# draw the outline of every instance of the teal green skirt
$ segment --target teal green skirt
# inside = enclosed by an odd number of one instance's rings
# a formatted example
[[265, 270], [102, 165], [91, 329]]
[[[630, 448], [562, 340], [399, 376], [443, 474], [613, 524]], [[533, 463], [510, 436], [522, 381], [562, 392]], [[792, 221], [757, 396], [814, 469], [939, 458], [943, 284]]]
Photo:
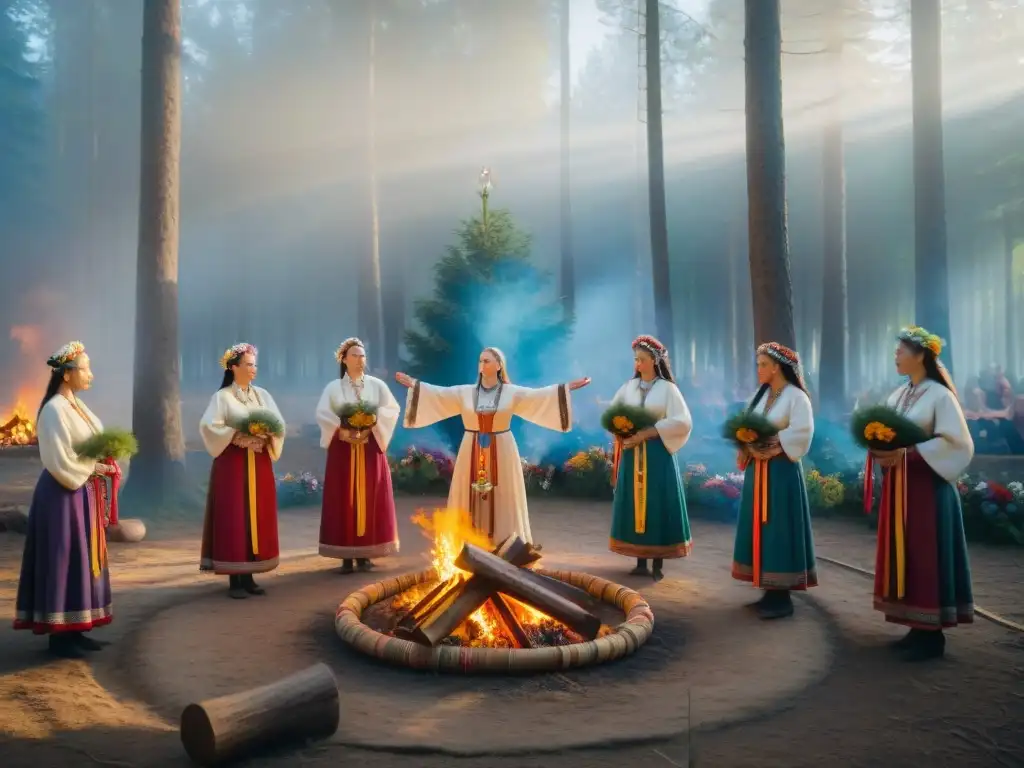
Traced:
[[767, 462], [767, 521], [759, 525], [760, 551], [760, 573], [755, 575], [754, 560], [754, 508], [755, 462], [751, 461], [747, 467], [739, 511], [732, 569], [733, 578], [768, 589], [789, 590], [804, 590], [817, 585], [816, 564], [808, 498], [801, 464], [784, 457], [778, 457]]
[[647, 474], [646, 493], [646, 522], [643, 533], [637, 533], [634, 511], [634, 461], [639, 448], [623, 451], [617, 476], [613, 504], [613, 516], [610, 537], [610, 551], [629, 557], [662, 559], [681, 558], [689, 554], [692, 542], [682, 478], [675, 456], [667, 452], [660, 438], [646, 441]]

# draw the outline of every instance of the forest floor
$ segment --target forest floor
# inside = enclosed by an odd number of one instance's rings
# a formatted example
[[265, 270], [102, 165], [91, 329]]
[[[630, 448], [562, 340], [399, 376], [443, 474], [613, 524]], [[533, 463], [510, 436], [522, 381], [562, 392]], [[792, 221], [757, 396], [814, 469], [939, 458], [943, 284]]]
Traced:
[[[0, 764], [7, 768], [69, 764], [133, 767], [188, 765], [176, 730], [183, 704], [260, 684], [320, 660], [332, 667], [341, 691], [341, 726], [333, 739], [292, 753], [264, 756], [246, 763], [255, 766], [336, 766], [368, 762], [380, 768], [507, 768], [701, 765], [727, 768], [914, 765], [1024, 767], [1024, 636], [984, 620], [949, 632], [947, 658], [934, 663], [902, 664], [884, 645], [902, 633], [871, 609], [869, 579], [822, 562], [819, 588], [799, 597], [792, 620], [760, 623], [744, 606], [756, 593], [730, 579], [732, 527], [695, 520], [693, 555], [668, 564], [661, 584], [624, 574], [633, 563], [607, 552], [608, 504], [548, 501], [531, 504], [531, 521], [547, 565], [582, 570], [637, 588], [649, 601], [656, 616], [654, 636], [634, 657], [603, 666], [554, 675], [508, 678], [435, 675], [385, 667], [342, 646], [333, 629], [334, 608], [347, 594], [372, 580], [424, 567], [428, 542], [408, 520], [417, 507], [437, 506], [442, 500], [400, 498], [402, 555], [381, 562], [374, 575], [338, 575], [335, 563], [315, 556], [318, 509], [281, 511], [282, 567], [261, 579], [269, 594], [240, 601], [228, 600], [223, 579], [197, 573], [200, 517], [153, 526], [142, 544], [111, 544], [110, 562], [115, 595], [115, 622], [95, 635], [113, 644], [85, 662], [50, 660], [43, 639], [0, 625]], [[1013, 621], [1024, 622], [1024, 552], [972, 545], [976, 603]], [[873, 533], [854, 520], [816, 520], [817, 553], [869, 569], [873, 562]], [[24, 537], [4, 532], [0, 537], [0, 616], [12, 615]], [[22, 500], [38, 474], [38, 464], [0, 459], [0, 502]]]

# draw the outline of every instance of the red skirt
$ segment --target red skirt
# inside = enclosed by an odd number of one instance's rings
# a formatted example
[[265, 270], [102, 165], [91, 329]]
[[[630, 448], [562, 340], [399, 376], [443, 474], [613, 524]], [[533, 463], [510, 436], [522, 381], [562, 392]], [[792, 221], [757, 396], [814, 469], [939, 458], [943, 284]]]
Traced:
[[319, 555], [337, 559], [366, 559], [383, 557], [399, 553], [399, 542], [391, 476], [386, 455], [372, 436], [364, 445], [354, 446], [336, 437], [329, 446], [325, 474], [319, 546]]
[[253, 453], [255, 489], [255, 517], [250, 507], [248, 450], [230, 444], [214, 461], [211, 471], [202, 541], [200, 570], [225, 575], [261, 573], [276, 569], [279, 559], [276, 484], [272, 461], [268, 452]]

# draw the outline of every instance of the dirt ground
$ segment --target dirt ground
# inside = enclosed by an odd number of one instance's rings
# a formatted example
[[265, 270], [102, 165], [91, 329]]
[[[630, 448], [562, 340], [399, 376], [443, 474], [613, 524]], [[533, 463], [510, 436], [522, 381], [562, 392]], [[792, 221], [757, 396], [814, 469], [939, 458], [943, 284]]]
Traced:
[[[219, 579], [197, 573], [199, 519], [152, 527], [153, 536], [139, 545], [111, 545], [116, 622], [96, 635], [114, 642], [91, 662], [49, 660], [41, 639], [0, 626], [0, 766], [58, 765], [186, 766], [175, 723], [183, 703], [248, 687], [322, 659], [339, 679], [343, 722], [335, 739], [287, 754], [264, 756], [247, 764], [268, 767], [372, 764], [380, 768], [472, 766], [500, 768], [647, 766], [888, 766], [1024, 766], [1024, 636], [985, 621], [950, 632], [946, 660], [920, 665], [902, 665], [883, 645], [900, 634], [871, 609], [868, 579], [822, 563], [819, 588], [799, 600], [793, 621], [757, 622], [742, 606], [754, 593], [728, 578], [732, 531], [726, 526], [695, 521], [695, 554], [667, 565], [667, 578], [659, 584], [623, 575], [630, 563], [606, 551], [608, 505], [549, 502], [532, 504], [531, 520], [548, 562], [615, 579], [644, 593], [656, 615], [655, 634], [635, 657], [606, 666], [554, 676], [508, 679], [437, 676], [383, 667], [341, 646], [332, 628], [333, 610], [346, 594], [371, 580], [365, 576], [341, 576], [315, 554], [317, 510], [281, 511], [283, 567], [263, 579], [268, 596], [230, 602]], [[1024, 559], [1019, 551], [972, 547], [977, 602], [988, 609], [1024, 622]], [[873, 544], [871, 531], [845, 520], [821, 520], [815, 525], [819, 554], [869, 567]], [[402, 556], [380, 563], [380, 575], [422, 568], [426, 542], [407, 521], [416, 506], [431, 506], [432, 499], [401, 499]], [[12, 614], [23, 537], [0, 533], [0, 616]], [[603, 742], [602, 746], [543, 753], [508, 754], [511, 750]], [[18, 485], [8, 472], [0, 492]]]

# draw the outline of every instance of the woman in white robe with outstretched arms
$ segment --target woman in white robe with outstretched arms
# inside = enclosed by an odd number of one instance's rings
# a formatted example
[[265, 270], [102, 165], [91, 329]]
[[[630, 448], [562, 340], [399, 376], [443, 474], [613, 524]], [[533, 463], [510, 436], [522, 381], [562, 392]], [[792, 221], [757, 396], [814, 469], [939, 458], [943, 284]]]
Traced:
[[[371, 559], [397, 554], [400, 549], [391, 475], [386, 453], [400, 415], [400, 406], [384, 381], [366, 374], [366, 354], [364, 344], [353, 336], [342, 343], [335, 354], [340, 367], [340, 377], [329, 383], [323, 392], [316, 410], [316, 419], [321, 431], [321, 445], [327, 452], [319, 543], [319, 555], [342, 560], [341, 573], [370, 570], [373, 566]], [[343, 424], [341, 415], [346, 405], [352, 410], [359, 402], [374, 410], [375, 423], [370, 427]]]
[[516, 441], [510, 431], [512, 417], [517, 416], [546, 429], [568, 432], [573, 421], [569, 392], [590, 384], [590, 378], [536, 389], [513, 385], [510, 381], [504, 356], [500, 350], [489, 346], [480, 354], [478, 383], [451, 387], [440, 387], [417, 381], [403, 373], [396, 374], [396, 381], [409, 388], [404, 424], [409, 428], [425, 427], [455, 416], [461, 416], [466, 430], [456, 458], [448, 501], [449, 508], [463, 510], [471, 515], [474, 526], [497, 543], [515, 533], [528, 543], [533, 543], [522, 463]]

